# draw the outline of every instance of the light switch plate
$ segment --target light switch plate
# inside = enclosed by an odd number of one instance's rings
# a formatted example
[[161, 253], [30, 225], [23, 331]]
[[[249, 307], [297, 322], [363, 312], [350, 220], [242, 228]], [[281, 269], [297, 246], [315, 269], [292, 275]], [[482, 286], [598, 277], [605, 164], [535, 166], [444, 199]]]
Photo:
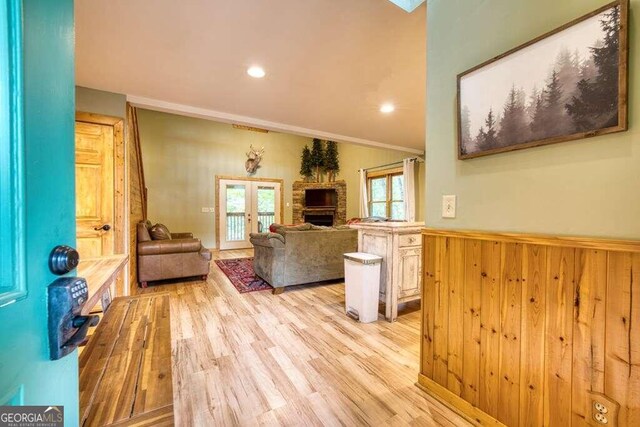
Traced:
[[201, 210], [202, 213], [209, 213], [210, 211], [211, 210], [207, 207], [202, 207]]
[[442, 218], [456, 218], [456, 195], [442, 195]]

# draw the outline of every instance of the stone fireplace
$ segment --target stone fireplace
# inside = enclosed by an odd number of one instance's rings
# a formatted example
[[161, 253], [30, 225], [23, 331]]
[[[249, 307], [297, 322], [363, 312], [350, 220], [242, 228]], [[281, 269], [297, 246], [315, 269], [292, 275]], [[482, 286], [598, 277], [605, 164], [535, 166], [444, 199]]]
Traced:
[[[293, 183], [293, 223], [296, 224], [305, 222], [309, 222], [318, 225], [342, 225], [346, 223], [346, 181], [340, 181], [320, 183], [297, 181]], [[322, 206], [306, 206], [305, 200], [307, 199], [306, 194], [306, 190], [335, 190], [335, 202], [329, 197], [327, 203]]]

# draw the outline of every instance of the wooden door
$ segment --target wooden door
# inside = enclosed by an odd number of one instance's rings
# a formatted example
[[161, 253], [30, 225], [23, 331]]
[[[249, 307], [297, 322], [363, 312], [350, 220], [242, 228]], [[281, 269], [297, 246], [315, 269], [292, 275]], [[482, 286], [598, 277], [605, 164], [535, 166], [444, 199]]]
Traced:
[[221, 250], [232, 249], [238, 249], [252, 247], [248, 237], [251, 230], [252, 195], [252, 186], [250, 181], [222, 179], [219, 183], [219, 191], [218, 198], [219, 202], [220, 223], [219, 232]]
[[278, 182], [254, 181], [252, 184], [252, 190], [251, 203], [252, 207], [250, 220], [251, 224], [251, 232], [256, 233], [268, 232], [271, 225], [279, 220], [281, 216], [280, 210], [281, 184]]
[[114, 254], [114, 127], [104, 124], [76, 121], [75, 143], [76, 197], [76, 216], [77, 248], [82, 259]]
[[217, 198], [216, 203], [216, 224], [217, 234], [216, 239], [219, 250], [251, 248], [250, 233], [267, 232], [271, 224], [283, 221], [281, 192], [283, 184], [282, 180], [256, 178], [250, 179], [216, 177]]

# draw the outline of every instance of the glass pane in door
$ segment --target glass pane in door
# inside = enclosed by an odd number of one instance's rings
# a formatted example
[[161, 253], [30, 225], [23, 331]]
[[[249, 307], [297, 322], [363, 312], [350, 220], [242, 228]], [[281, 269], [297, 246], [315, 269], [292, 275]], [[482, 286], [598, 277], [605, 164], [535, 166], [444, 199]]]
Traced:
[[246, 187], [243, 185], [238, 185], [228, 184], [226, 187], [226, 192], [225, 196], [226, 200], [226, 241], [241, 241], [245, 240], [245, 234], [246, 214], [245, 210], [246, 204]]
[[275, 223], [276, 201], [276, 192], [274, 187], [258, 186], [257, 193], [258, 232], [266, 232], [271, 224]]

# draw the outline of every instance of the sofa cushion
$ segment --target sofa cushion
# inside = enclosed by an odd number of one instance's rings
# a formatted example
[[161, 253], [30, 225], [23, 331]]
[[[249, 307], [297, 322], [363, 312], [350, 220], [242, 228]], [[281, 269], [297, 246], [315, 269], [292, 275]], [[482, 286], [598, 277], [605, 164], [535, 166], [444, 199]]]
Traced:
[[280, 248], [284, 247], [285, 240], [283, 235], [276, 233], [250, 233], [250, 239], [251, 243], [255, 246], [266, 246]]
[[272, 223], [269, 227], [269, 232], [274, 233], [278, 231], [276, 230], [282, 227], [286, 227], [295, 226], [295, 224], [284, 224]]
[[154, 241], [144, 242], [138, 244], [138, 255], [142, 256], [147, 255], [153, 255], [177, 253], [200, 252], [202, 248], [200, 240], [196, 239], [177, 239], [173, 240], [166, 239]]
[[334, 229], [339, 230], [351, 229], [352, 228], [348, 225], [337, 225], [339, 226], [335, 226]]
[[311, 226], [311, 230], [317, 230], [330, 231], [335, 229], [334, 227], [330, 226], [312, 225]]
[[278, 227], [275, 228], [275, 233], [277, 233], [283, 235], [287, 233], [288, 232], [303, 231], [307, 231], [312, 229], [312, 224], [308, 223], [303, 223], [305, 224], [301, 224], [292, 226], [288, 226], [282, 225]]
[[171, 240], [171, 234], [166, 226], [162, 224], [158, 223], [151, 227], [149, 231], [150, 235], [153, 240]]

